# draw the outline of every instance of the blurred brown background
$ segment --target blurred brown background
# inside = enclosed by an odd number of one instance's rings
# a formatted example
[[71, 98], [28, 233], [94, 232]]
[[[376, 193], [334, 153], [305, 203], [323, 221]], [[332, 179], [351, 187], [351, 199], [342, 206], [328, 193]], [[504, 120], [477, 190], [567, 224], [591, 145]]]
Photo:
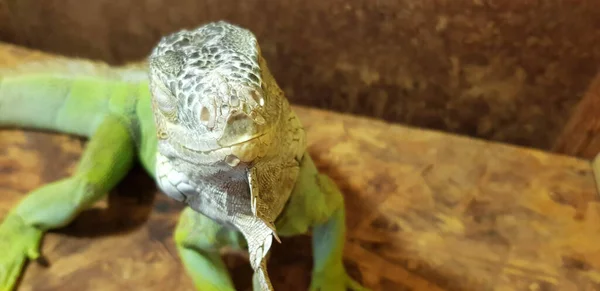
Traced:
[[561, 1], [477, 0], [431, 1], [365, 0], [343, 1], [338, 0], [282, 1], [256, 0], [237, 1], [225, 0], [100, 0], [92, 1], [70, 0], [0, 0], [0, 40], [51, 52], [103, 60], [115, 64], [144, 58], [161, 36], [182, 28], [191, 28], [209, 21], [224, 19], [251, 29], [258, 37], [273, 73], [293, 103], [376, 117], [390, 121], [544, 149], [551, 149], [575, 106], [582, 98], [600, 64], [600, 1]]

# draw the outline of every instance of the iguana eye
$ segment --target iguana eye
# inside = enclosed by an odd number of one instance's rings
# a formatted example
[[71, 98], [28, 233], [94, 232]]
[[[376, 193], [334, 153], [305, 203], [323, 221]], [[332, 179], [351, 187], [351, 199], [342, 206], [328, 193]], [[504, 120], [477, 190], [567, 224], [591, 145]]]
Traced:
[[[149, 65], [151, 73], [150, 76], [150, 80], [152, 88], [152, 94], [155, 101], [161, 111], [167, 115], [174, 118], [176, 113], [177, 101], [174, 95], [175, 83], [174, 79], [179, 74], [183, 67], [184, 63], [184, 53], [177, 51], [172, 51], [168, 50], [163, 55], [157, 56], [152, 56], [150, 59]], [[167, 82], [171, 82], [168, 85]]]
[[175, 113], [177, 104], [175, 98], [170, 94], [166, 88], [160, 88], [164, 86], [160, 85], [153, 86], [152, 94], [158, 107], [164, 114], [169, 115], [174, 115]]

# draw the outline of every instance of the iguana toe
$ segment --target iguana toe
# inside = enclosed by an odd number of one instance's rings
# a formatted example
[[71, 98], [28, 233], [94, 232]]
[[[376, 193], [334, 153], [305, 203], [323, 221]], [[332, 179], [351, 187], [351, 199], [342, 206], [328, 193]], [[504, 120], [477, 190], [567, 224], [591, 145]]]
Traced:
[[41, 240], [42, 232], [34, 227], [26, 225], [19, 217], [9, 215], [0, 225], [0, 250], [2, 250], [2, 256], [0, 256], [0, 291], [8, 291], [13, 290], [20, 275], [27, 259], [35, 259], [39, 257], [39, 244]]

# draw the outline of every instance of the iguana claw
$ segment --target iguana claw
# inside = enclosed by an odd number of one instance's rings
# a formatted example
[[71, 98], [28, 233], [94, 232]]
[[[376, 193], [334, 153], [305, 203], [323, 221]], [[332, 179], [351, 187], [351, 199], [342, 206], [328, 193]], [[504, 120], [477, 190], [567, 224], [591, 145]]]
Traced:
[[0, 250], [2, 250], [2, 255], [0, 258], [0, 291], [8, 291], [13, 290], [24, 266], [27, 259], [34, 260], [40, 257], [39, 247], [42, 235], [42, 231], [27, 225], [17, 216], [9, 215], [0, 225]]

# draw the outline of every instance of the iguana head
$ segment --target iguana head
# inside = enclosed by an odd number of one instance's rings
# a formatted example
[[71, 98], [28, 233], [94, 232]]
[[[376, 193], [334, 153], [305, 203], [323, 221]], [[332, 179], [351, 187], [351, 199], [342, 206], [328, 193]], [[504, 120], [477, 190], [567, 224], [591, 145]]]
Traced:
[[256, 39], [250, 31], [222, 21], [208, 24], [194, 30], [183, 30], [162, 38], [153, 51], [149, 59], [150, 85], [160, 150], [164, 154], [174, 154], [196, 164], [209, 164], [224, 161], [233, 166], [241, 162], [251, 162], [267, 153], [267, 148], [273, 141], [281, 112], [280, 99], [272, 90], [279, 90], [270, 76]]

